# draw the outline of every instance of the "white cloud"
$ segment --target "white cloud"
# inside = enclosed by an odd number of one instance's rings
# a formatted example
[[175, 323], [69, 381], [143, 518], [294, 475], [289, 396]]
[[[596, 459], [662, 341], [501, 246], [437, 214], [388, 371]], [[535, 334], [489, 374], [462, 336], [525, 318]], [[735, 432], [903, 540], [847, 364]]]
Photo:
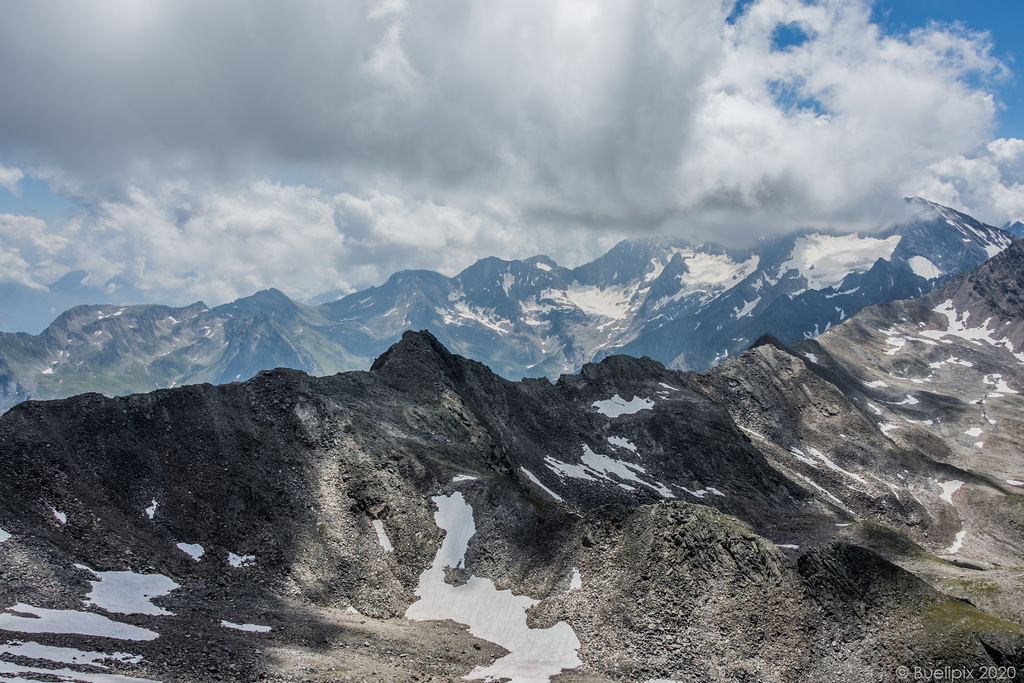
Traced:
[[33, 217], [0, 214], [0, 282], [13, 282], [29, 286], [36, 289], [45, 289], [43, 282], [47, 282], [64, 273], [66, 269], [55, 260], [58, 254], [67, 248], [69, 242], [66, 236], [50, 232], [45, 222]]
[[5, 188], [16, 196], [20, 196], [20, 182], [24, 176], [23, 172], [17, 168], [9, 168], [0, 164], [0, 188]]
[[[872, 227], [898, 215], [904, 194], [920, 194], [995, 221], [1021, 213], [1021, 140], [990, 140], [999, 105], [992, 92], [1007, 68], [992, 57], [988, 37], [957, 26], [934, 25], [891, 37], [870, 22], [870, 5], [860, 0], [756, 0], [730, 25], [730, 4], [715, 0], [546, 0], [410, 3], [400, 0], [278, 3], [250, 0], [63, 4], [59, 23], [49, 1], [0, 5], [0, 62], [13, 66], [0, 72], [0, 163], [0, 186], [17, 187], [22, 168], [80, 202], [83, 213], [48, 230], [69, 242], [49, 254], [17, 246], [19, 278], [40, 278], [57, 268], [88, 270], [93, 285], [117, 275], [137, 287], [182, 301], [199, 297], [215, 303], [271, 285], [297, 296], [376, 284], [397, 268], [424, 267], [454, 273], [482, 256], [520, 257], [543, 251], [568, 265], [592, 257], [618, 236], [659, 230], [734, 242], [800, 226]], [[808, 39], [781, 49], [772, 43], [780, 26], [799, 27]]]
[[564, 231], [542, 243], [526, 239], [513, 211], [498, 199], [487, 202], [479, 213], [426, 201], [411, 202], [375, 191], [362, 198], [346, 193], [330, 196], [317, 189], [259, 179], [229, 191], [193, 187], [185, 182], [166, 182], [153, 192], [132, 186], [122, 201], [104, 201], [61, 226], [56, 234], [38, 219], [0, 214], [0, 279], [39, 287], [74, 269], [88, 271], [84, 285], [101, 286], [116, 278], [123, 296], [182, 305], [200, 299], [212, 306], [274, 286], [294, 297], [305, 300], [325, 291], [346, 293], [379, 282], [399, 268], [430, 268], [452, 276], [482, 254], [497, 253], [523, 258], [550, 248], [587, 259], [611, 245], [606, 242], [594, 245], [576, 230]]
[[1024, 220], [1024, 139], [996, 139], [972, 154], [949, 157], [932, 164], [920, 180], [917, 193], [996, 225], [1001, 225], [1006, 221]]

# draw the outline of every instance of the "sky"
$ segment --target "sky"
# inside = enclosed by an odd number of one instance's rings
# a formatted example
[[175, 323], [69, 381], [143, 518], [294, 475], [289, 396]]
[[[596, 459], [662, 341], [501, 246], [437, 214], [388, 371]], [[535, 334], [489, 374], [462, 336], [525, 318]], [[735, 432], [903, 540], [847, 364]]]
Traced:
[[923, 196], [998, 226], [1024, 217], [1024, 4], [1017, 0], [542, 0], [300, 0], [286, 4], [264, 0], [96, 0], [86, 3], [0, 0], [0, 279], [39, 292], [69, 273], [84, 273], [83, 285], [125, 301], [219, 304], [273, 286], [300, 300], [333, 297], [382, 283], [395, 270], [421, 267], [452, 275], [483, 257], [522, 258], [543, 252], [567, 267], [591, 260], [623, 238], [669, 235], [742, 247], [764, 236], [801, 228], [871, 231], [906, 218], [904, 196]]

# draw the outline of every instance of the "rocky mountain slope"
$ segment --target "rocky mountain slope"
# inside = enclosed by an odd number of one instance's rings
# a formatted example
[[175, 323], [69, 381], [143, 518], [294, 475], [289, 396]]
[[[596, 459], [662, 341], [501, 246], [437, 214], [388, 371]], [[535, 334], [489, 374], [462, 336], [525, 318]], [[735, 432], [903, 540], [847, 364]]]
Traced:
[[[899, 667], [1024, 666], [1024, 628], [1017, 613], [1000, 617], [949, 595], [869, 548], [904, 564], [909, 553], [954, 577], [976, 572], [936, 556], [959, 524], [945, 499], [954, 465], [932, 457], [913, 441], [896, 446], [852, 397], [805, 356], [766, 342], [704, 376], [672, 370], [653, 360], [612, 356], [552, 383], [545, 378], [509, 382], [477, 362], [452, 354], [432, 334], [408, 332], [367, 370], [317, 378], [287, 368], [262, 373], [243, 383], [189, 386], [117, 398], [88, 394], [60, 401], [21, 403], [0, 420], [0, 676], [15, 680], [50, 675], [106, 683], [212, 680], [335, 681], [486, 680], [539, 681], [778, 681], [897, 680]], [[1009, 503], [971, 498], [962, 504], [992, 518], [992, 533], [1008, 537], [1021, 496], [1005, 491]], [[758, 421], [757, 396], [777, 418]], [[1012, 543], [1002, 548], [1001, 564], [1021, 549]]]
[[542, 256], [520, 261], [486, 258], [452, 278], [424, 270], [397, 273], [384, 284], [316, 307], [296, 303], [274, 289], [211, 309], [200, 303], [181, 308], [158, 306], [80, 306], [61, 315], [40, 335], [0, 333], [0, 410], [28, 397], [60, 398], [91, 390], [113, 395], [200, 382], [220, 383], [247, 379], [260, 370], [283, 366], [319, 375], [367, 367], [408, 329], [430, 329], [449, 349], [484, 362], [505, 378], [557, 376], [614, 353], [648, 356], [674, 368], [702, 370], [742, 351], [766, 331], [788, 344], [826, 330], [866, 306], [927, 293], [953, 275], [970, 270], [1010, 244], [1010, 234], [938, 205], [915, 199], [916, 219], [871, 236], [801, 232], [761, 242], [750, 250], [729, 250], [672, 239], [625, 241], [592, 263], [569, 270]]
[[[770, 340], [696, 379], [707, 397], [721, 401], [774, 467], [805, 483], [851, 516], [845, 532], [866, 541], [880, 530], [866, 527], [859, 521], [869, 518], [889, 525], [874, 546], [935, 585], [1006, 617], [1024, 612], [1020, 594], [1024, 548], [1024, 462], [1021, 458], [1024, 424], [1024, 270], [1024, 241], [1020, 241], [969, 274], [961, 275], [927, 296], [869, 308], [814, 340], [806, 340], [787, 348]], [[894, 528], [920, 546], [889, 543]], [[923, 559], [922, 549], [941, 557], [945, 564]]]

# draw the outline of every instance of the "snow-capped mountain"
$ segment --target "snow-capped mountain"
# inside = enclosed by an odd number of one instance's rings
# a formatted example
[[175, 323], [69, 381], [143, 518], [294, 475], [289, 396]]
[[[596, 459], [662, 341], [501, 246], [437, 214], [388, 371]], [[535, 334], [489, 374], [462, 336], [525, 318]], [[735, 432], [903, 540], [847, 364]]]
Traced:
[[299, 304], [273, 289], [212, 309], [200, 303], [182, 309], [159, 306], [82, 306], [64, 313], [40, 335], [0, 334], [0, 389], [4, 408], [28, 397], [55, 398], [92, 390], [112, 395], [191, 383], [241, 381], [261, 370], [285, 365], [319, 375], [366, 367], [407, 329], [427, 329], [453, 351], [484, 362], [504, 377], [557, 376], [614, 353], [651, 357], [675, 368], [702, 370], [742, 351], [765, 332], [787, 343], [817, 335], [866, 306], [927, 293], [950, 277], [973, 268], [1011, 243], [1011, 235], [947, 208], [915, 199], [916, 219], [871, 236], [807, 231], [762, 241], [748, 250], [731, 250], [672, 239], [624, 241], [592, 263], [568, 270], [543, 255], [516, 262], [487, 257], [452, 278], [429, 271], [400, 271], [383, 284], [316, 307]]

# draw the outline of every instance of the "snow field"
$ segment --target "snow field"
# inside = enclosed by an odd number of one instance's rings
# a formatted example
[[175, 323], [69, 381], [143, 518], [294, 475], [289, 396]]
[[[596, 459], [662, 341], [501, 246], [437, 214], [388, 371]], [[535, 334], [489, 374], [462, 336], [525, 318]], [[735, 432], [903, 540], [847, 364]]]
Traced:
[[473, 576], [464, 585], [454, 586], [445, 582], [445, 567], [462, 567], [469, 540], [476, 532], [472, 509], [460, 492], [447, 496], [436, 496], [431, 498], [438, 507], [434, 522], [447, 533], [430, 568], [422, 573], [415, 593], [420, 599], [407, 609], [406, 618], [417, 620], [438, 620], [449, 619], [468, 625], [471, 634], [504, 647], [511, 653], [487, 666], [478, 666], [463, 678], [495, 680], [506, 677], [513, 683], [548, 683], [551, 677], [568, 668], [575, 668], [583, 664], [577, 655], [581, 644], [570, 626], [562, 621], [547, 629], [530, 629], [526, 623], [526, 610], [540, 602], [525, 596], [513, 595], [510, 590], [497, 590], [489, 579]]

